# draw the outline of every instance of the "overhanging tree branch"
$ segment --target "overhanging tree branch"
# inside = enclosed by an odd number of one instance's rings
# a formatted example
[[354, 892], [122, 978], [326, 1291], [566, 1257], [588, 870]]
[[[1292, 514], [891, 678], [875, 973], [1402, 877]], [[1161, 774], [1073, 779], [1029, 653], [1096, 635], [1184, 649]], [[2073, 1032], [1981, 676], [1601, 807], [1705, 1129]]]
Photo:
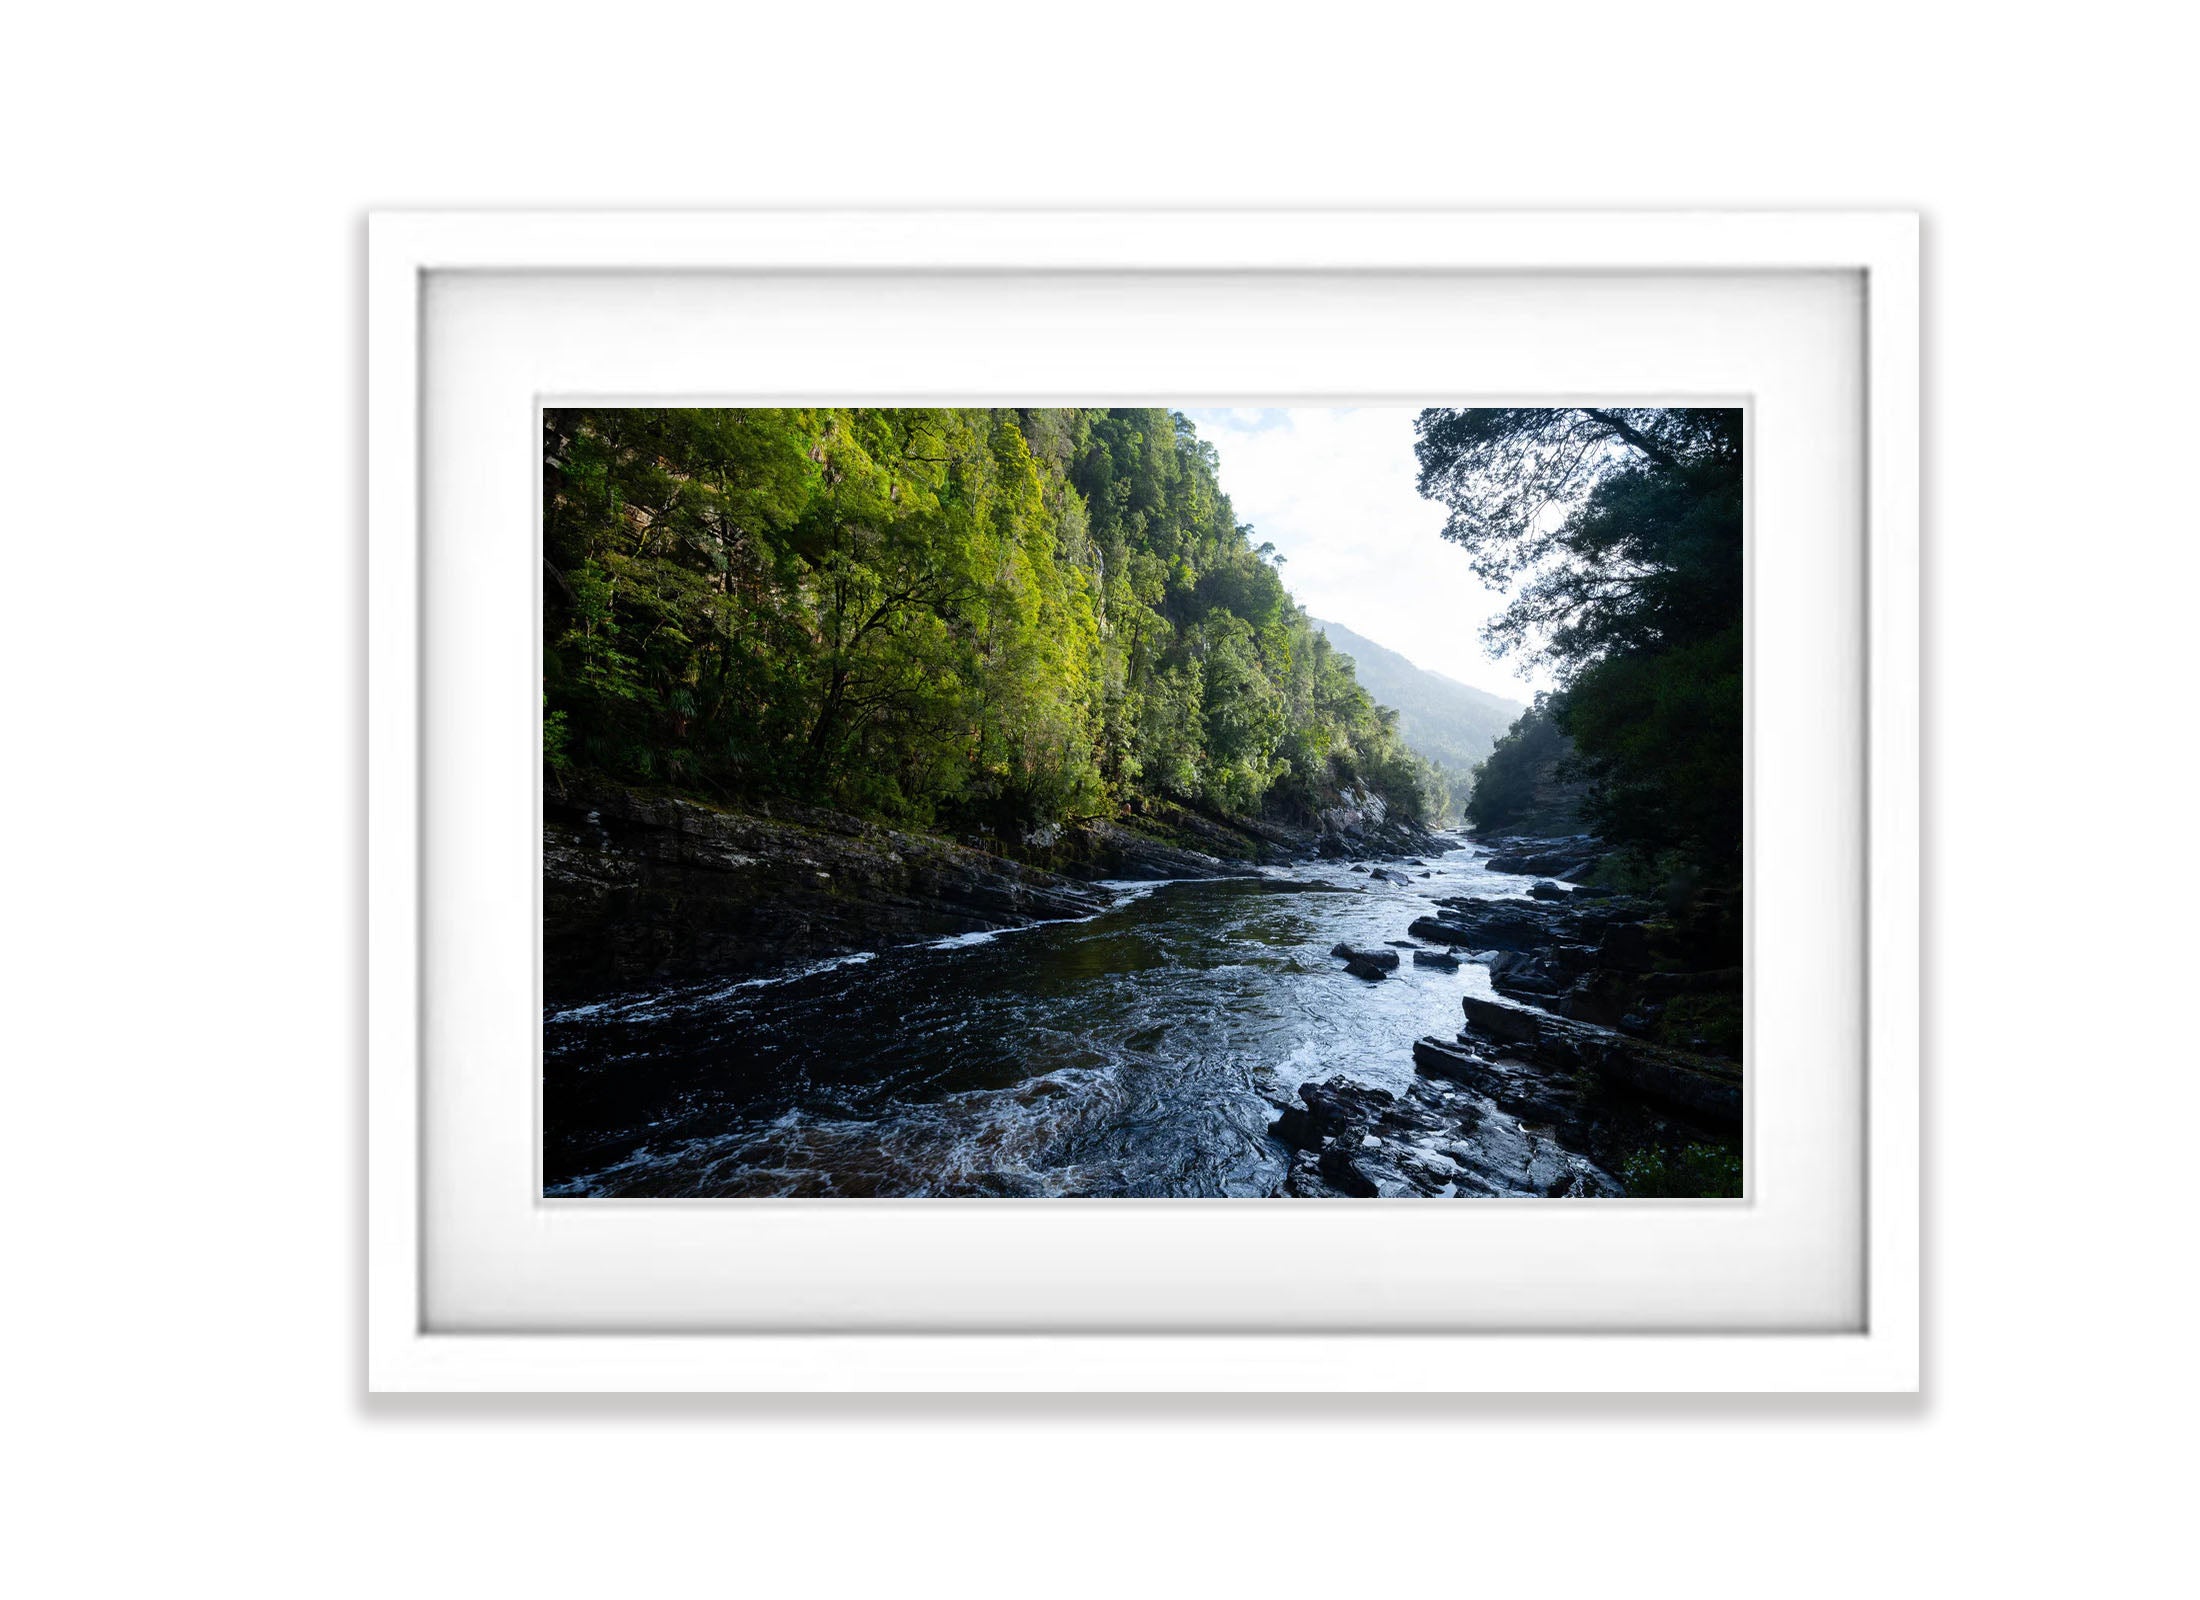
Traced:
[[1629, 423], [1616, 412], [1594, 408], [1583, 408], [1584, 414], [1596, 421], [1615, 436], [1658, 464], [1671, 468], [1679, 466], [1678, 458], [1670, 451]]

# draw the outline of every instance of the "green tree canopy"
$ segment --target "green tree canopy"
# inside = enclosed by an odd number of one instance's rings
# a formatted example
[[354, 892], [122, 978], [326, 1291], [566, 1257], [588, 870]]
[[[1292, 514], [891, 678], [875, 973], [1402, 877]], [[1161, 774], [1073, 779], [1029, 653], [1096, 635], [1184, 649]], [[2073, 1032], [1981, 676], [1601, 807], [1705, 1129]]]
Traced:
[[818, 408], [757, 410], [562, 409], [545, 414], [545, 754], [550, 763], [732, 800], [777, 794], [915, 823], [1014, 829], [1111, 812], [1152, 794], [1230, 814], [1314, 809], [1345, 783], [1370, 784], [1411, 816], [1431, 803], [1422, 768], [1295, 604], [1218, 487], [1215, 454], [1182, 416], [1162, 410]]
[[1513, 590], [1508, 606], [1485, 629], [1494, 653], [1535, 650], [1551, 664], [1561, 686], [1545, 710], [1576, 748], [1576, 770], [1591, 782], [1584, 810], [1607, 837], [1651, 851], [1679, 851], [1720, 874], [1738, 872], [1741, 837], [1743, 600], [1743, 413], [1715, 408], [1431, 408], [1417, 418], [1419, 488], [1449, 512], [1443, 536], [1461, 545], [1484, 582]]

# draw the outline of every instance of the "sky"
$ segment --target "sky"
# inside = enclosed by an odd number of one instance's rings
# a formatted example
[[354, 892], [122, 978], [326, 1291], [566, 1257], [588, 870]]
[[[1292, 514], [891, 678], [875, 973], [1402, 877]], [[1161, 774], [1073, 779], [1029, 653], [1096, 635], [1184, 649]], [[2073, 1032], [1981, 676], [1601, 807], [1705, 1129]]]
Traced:
[[1445, 510], [1416, 494], [1413, 425], [1416, 407], [1360, 408], [1183, 408], [1220, 456], [1220, 481], [1240, 522], [1254, 526], [1253, 543], [1271, 541], [1286, 559], [1279, 573], [1296, 600], [1315, 617], [1342, 624], [1428, 669], [1489, 692], [1524, 702], [1550, 680], [1515, 658], [1491, 661], [1480, 639], [1481, 626], [1503, 605], [1503, 597], [1479, 584], [1462, 549], [1440, 538]]

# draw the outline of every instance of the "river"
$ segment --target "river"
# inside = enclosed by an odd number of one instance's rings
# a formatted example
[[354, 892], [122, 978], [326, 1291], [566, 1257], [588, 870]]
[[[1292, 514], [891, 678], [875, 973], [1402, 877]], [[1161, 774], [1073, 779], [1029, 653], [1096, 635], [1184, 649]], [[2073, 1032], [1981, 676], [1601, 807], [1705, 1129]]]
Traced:
[[545, 1018], [544, 1191], [553, 1196], [1252, 1196], [1272, 1193], [1291, 1155], [1266, 1129], [1300, 1084], [1339, 1073], [1397, 1091], [1413, 1082], [1412, 1040], [1459, 1029], [1462, 994], [1491, 994], [1485, 967], [1416, 967], [1409, 952], [1386, 982], [1354, 978], [1327, 952], [1339, 942], [1378, 947], [1394, 942], [1442, 896], [1522, 897], [1534, 879], [1490, 872], [1464, 848], [1395, 867], [1410, 888], [1324, 861], [1236, 879], [1110, 885], [1117, 903], [1095, 917], [836, 958], [792, 974], [656, 991], [553, 1012]]

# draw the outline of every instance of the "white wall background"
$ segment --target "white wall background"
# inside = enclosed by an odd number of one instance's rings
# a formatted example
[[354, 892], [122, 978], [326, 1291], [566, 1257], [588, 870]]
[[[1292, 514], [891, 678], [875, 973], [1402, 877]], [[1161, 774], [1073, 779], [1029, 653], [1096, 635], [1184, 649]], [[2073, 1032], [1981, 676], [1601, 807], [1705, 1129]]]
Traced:
[[[2192, 314], [2187, 20], [2169, 8], [2103, 3], [2073, 14], [1904, 5], [1236, 8], [1087, 5], [39, 7], [11, 21], [0, 133], [5, 171], [0, 816], [6, 1089], [8, 1574], [21, 1594], [100, 1593], [956, 1592], [2005, 1593], [2128, 1589], [2168, 1557], [2190, 1505], [2192, 1036]], [[371, 206], [829, 202], [1913, 205], [1927, 213], [1928, 839], [1928, 1392], [1914, 1401], [739, 1402], [685, 1399], [367, 1403], [359, 1364], [360, 215]]]

